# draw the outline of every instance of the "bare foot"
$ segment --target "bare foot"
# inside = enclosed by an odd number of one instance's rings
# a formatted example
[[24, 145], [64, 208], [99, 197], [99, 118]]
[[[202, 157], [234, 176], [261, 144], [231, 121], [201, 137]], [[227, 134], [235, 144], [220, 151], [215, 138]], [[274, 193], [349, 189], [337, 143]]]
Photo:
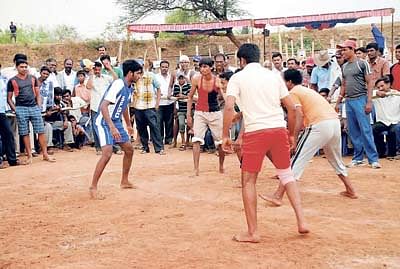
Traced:
[[137, 187], [128, 181], [129, 182], [122, 183], [120, 184], [120, 188], [123, 189], [136, 189]]
[[282, 199], [280, 199], [274, 196], [265, 195], [259, 194], [259, 197], [264, 200], [271, 203], [272, 204], [277, 207], [278, 207], [282, 205]]
[[32, 158], [27, 158], [26, 160], [21, 162], [21, 165], [28, 165], [32, 164], [32, 160], [33, 162]]
[[347, 191], [342, 191], [344, 192], [340, 192], [340, 196], [341, 195], [345, 197], [347, 197], [351, 199], [357, 199], [358, 197], [355, 193]]
[[52, 157], [48, 156], [44, 157], [43, 156], [43, 160], [49, 162], [56, 162], [56, 159]]
[[105, 196], [100, 194], [101, 193], [98, 193], [96, 188], [90, 188], [89, 190], [90, 194], [90, 198], [94, 200], [104, 200], [105, 198]]
[[259, 243], [260, 241], [260, 236], [256, 234], [252, 235], [251, 236], [248, 232], [244, 232], [233, 236], [232, 240], [237, 242], [254, 243]]
[[301, 224], [298, 228], [298, 232], [302, 235], [308, 234], [310, 231], [306, 226], [302, 225]]
[[195, 169], [194, 172], [194, 176], [199, 176], [199, 169]]

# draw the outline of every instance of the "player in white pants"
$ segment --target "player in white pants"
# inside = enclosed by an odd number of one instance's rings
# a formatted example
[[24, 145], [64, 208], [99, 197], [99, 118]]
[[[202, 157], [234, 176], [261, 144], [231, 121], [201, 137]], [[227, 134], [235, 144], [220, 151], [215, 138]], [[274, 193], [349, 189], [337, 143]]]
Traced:
[[[350, 182], [347, 171], [342, 159], [341, 152], [341, 133], [340, 122], [337, 114], [331, 105], [319, 94], [315, 91], [305, 87], [301, 86], [302, 80], [301, 73], [297, 70], [288, 70], [284, 72], [284, 79], [290, 92], [290, 95], [297, 107], [297, 118], [294, 137], [290, 139], [294, 139], [296, 147], [291, 150], [295, 152], [291, 160], [291, 165], [295, 180], [299, 180], [308, 162], [311, 160], [318, 150], [322, 148], [329, 162], [347, 189], [339, 194], [354, 199], [358, 198]], [[281, 184], [272, 196], [266, 195], [260, 195], [261, 198], [270, 202], [277, 206], [281, 205], [283, 196], [285, 192], [285, 187]], [[306, 127], [296, 143], [296, 139], [303, 125]]]

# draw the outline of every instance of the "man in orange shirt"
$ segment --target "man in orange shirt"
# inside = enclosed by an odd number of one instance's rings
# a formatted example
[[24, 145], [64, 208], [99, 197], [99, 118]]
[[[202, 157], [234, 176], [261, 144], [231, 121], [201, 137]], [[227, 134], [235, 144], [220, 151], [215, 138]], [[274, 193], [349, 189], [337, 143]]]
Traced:
[[[302, 78], [300, 71], [296, 70], [286, 70], [283, 75], [287, 88], [289, 89], [291, 98], [295, 104], [297, 109], [297, 117], [294, 134], [295, 145], [292, 149], [293, 155], [291, 161], [291, 165], [295, 180], [299, 180], [307, 164], [319, 149], [323, 148], [325, 154], [329, 162], [335, 170], [338, 176], [345, 186], [346, 191], [339, 193], [342, 195], [353, 199], [357, 198], [355, 191], [350, 181], [347, 176], [348, 174], [341, 155], [341, 131], [340, 122], [337, 114], [328, 102], [318, 93], [305, 87], [301, 86]], [[281, 183], [273, 196], [264, 195], [260, 195], [260, 197], [280, 207], [285, 190], [284, 186]], [[303, 129], [303, 123], [305, 127], [304, 131], [297, 141], [297, 137], [301, 129]]]
[[393, 64], [390, 70], [392, 82], [392, 89], [394, 89], [400, 91], [400, 44], [396, 46], [395, 52], [395, 56], [398, 61], [397, 63]]
[[390, 74], [390, 66], [388, 61], [378, 55], [379, 51], [378, 44], [376, 43], [369, 43], [366, 47], [368, 55], [368, 62], [370, 66], [371, 72], [371, 81], [372, 85], [375, 85], [376, 81], [380, 78], [382, 77]]

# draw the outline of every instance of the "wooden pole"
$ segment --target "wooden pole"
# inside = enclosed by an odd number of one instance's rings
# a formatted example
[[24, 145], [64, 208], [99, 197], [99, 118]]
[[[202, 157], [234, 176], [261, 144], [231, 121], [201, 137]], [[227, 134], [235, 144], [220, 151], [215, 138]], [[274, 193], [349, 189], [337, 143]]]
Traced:
[[314, 57], [314, 53], [315, 45], [314, 41], [312, 41], [312, 45], [311, 52], [312, 57]]
[[119, 63], [120, 62], [122, 61], [122, 50], [123, 44], [122, 40], [119, 44], [119, 48], [117, 57], [119, 58], [117, 58]]
[[293, 59], [294, 55], [294, 44], [293, 39], [290, 40], [291, 44], [291, 56]]
[[162, 60], [162, 52], [161, 47], [158, 47], [158, 50], [159, 60]]
[[238, 62], [237, 53], [237, 49], [234, 54], [235, 66], [237, 67]]
[[219, 53], [222, 53], [223, 55], [224, 51], [223, 46], [221, 45], [219, 45]]
[[272, 43], [271, 36], [268, 36], [269, 50], [269, 60], [272, 61]]
[[196, 50], [196, 56], [200, 55], [199, 54], [199, 48], [197, 44], [195, 48]]
[[283, 52], [282, 47], [282, 39], [280, 31], [280, 28], [278, 28], [278, 37], [279, 47], [279, 51], [282, 55], [282, 50]]
[[304, 48], [304, 41], [303, 32], [301, 32], [300, 35], [301, 49], [302, 51]]
[[288, 45], [287, 41], [286, 43], [285, 41], [285, 48], [286, 60], [289, 58]]
[[157, 39], [155, 36], [154, 41], [154, 48], [157, 59], [158, 60], [160, 60], [160, 55], [158, 53], [158, 48]]
[[391, 61], [393, 64], [394, 60], [394, 52], [395, 54], [394, 47], [394, 10], [392, 10], [392, 14], [391, 19], [392, 17], [391, 24]]
[[212, 57], [211, 50], [210, 46], [208, 49], [210, 59]]

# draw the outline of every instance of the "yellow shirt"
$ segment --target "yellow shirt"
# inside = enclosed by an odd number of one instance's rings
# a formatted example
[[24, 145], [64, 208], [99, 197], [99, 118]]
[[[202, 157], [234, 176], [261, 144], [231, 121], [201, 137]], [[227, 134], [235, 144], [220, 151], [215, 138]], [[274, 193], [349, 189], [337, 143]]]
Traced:
[[338, 115], [331, 105], [329, 104], [327, 100], [314, 90], [304, 87], [300, 85], [297, 85], [290, 90], [290, 95], [294, 103], [301, 106], [304, 116], [304, 124], [306, 127], [320, 122], [324, 120], [333, 119], [337, 119]]

